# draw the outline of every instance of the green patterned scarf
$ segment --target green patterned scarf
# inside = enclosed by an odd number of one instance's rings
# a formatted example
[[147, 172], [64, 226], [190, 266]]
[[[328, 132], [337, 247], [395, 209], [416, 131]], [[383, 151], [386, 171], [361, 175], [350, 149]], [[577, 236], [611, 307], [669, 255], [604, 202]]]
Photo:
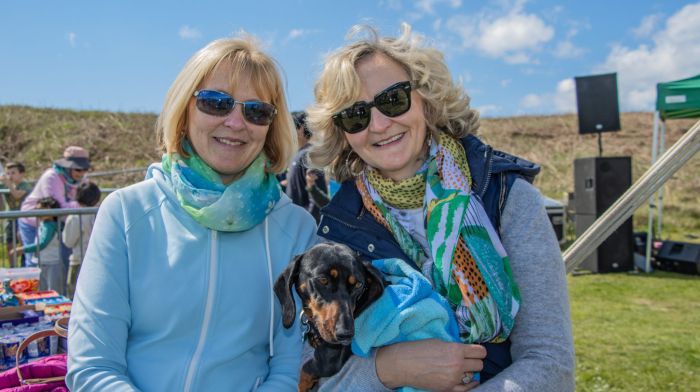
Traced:
[[223, 184], [219, 175], [211, 168], [194, 152], [186, 141], [183, 146], [189, 157], [185, 158], [176, 153], [163, 155], [162, 162], [163, 169], [170, 177], [176, 195], [183, 209], [199, 223], [208, 228], [219, 231], [236, 232], [248, 230], [261, 222], [279, 201], [281, 192], [279, 184], [275, 176], [266, 172], [265, 167], [267, 159], [261, 152], [245, 171], [244, 175], [227, 186]]
[[[431, 146], [429, 158], [419, 174], [425, 178], [424, 193], [413, 196], [422, 199], [426, 225], [426, 232], [432, 261], [431, 276], [436, 291], [447, 298], [455, 310], [462, 339], [465, 343], [490, 342], [501, 342], [509, 336], [520, 305], [520, 294], [512, 276], [509, 260], [497, 234], [481, 204], [471, 193], [471, 179], [464, 151], [459, 142], [442, 133], [437, 143]], [[380, 192], [372, 186], [378, 181], [367, 179], [372, 174], [359, 176], [356, 181], [366, 208], [391, 231], [405, 253], [420, 267], [428, 258], [422, 248], [390, 213], [383, 200], [386, 192], [396, 193], [400, 191], [383, 185]]]

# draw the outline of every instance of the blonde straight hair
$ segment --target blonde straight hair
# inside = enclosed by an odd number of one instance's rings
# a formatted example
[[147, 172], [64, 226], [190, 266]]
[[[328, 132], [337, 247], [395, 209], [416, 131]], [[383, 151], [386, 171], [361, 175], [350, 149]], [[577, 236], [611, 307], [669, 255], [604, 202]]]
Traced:
[[277, 113], [269, 127], [263, 149], [270, 162], [270, 172], [277, 173], [284, 171], [297, 149], [296, 133], [288, 108], [277, 62], [259, 49], [255, 41], [251, 36], [246, 35], [240, 38], [221, 39], [213, 41], [194, 54], [187, 62], [174, 81], [167, 93], [162, 110], [156, 124], [156, 130], [162, 151], [169, 154], [176, 152], [183, 156], [187, 156], [182, 147], [182, 142], [187, 133], [189, 117], [188, 111], [195, 106], [193, 94], [212, 73], [223, 63], [228, 63], [234, 71], [231, 76], [231, 84], [235, 85], [240, 78], [248, 77], [256, 92], [263, 100], [272, 104], [277, 108]]

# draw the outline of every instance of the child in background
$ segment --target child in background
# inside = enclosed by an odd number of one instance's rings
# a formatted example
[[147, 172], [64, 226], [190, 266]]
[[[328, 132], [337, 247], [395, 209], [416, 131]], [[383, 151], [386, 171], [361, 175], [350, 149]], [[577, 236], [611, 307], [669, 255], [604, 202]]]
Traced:
[[[54, 290], [61, 294], [65, 294], [66, 271], [60, 255], [60, 244], [58, 236], [58, 218], [55, 216], [42, 216], [37, 218], [40, 223], [38, 230], [38, 239], [37, 243], [30, 245], [16, 248], [11, 252], [18, 253], [21, 251], [34, 254], [30, 263], [36, 265], [37, 263], [41, 270], [40, 277], [40, 290]], [[37, 204], [35, 209], [57, 209], [61, 207], [58, 201], [51, 197], [45, 197], [38, 200]]]
[[[77, 280], [84, 254], [87, 248], [89, 239], [94, 223], [95, 215], [81, 215], [76, 214], [68, 216], [62, 234], [63, 241], [66, 246], [72, 248], [72, 253], [69, 258], [69, 266], [66, 284], [67, 286], [67, 296], [72, 299], [73, 297]], [[92, 182], [86, 182], [79, 185], [77, 192], [77, 200], [81, 207], [93, 207], [99, 203], [101, 196], [101, 192], [98, 186]]]
[[[24, 180], [25, 168], [23, 164], [18, 162], [9, 162], [6, 166], [6, 171], [0, 175], [0, 188], [8, 188], [8, 193], [0, 196], [0, 210], [4, 210], [3, 201], [9, 211], [19, 210], [22, 202], [32, 189], [32, 185]], [[17, 225], [18, 225], [17, 219], [7, 219], [5, 222], [5, 242], [7, 246], [8, 252], [18, 244], [21, 240], [18, 235]], [[14, 257], [10, 257], [10, 267], [18, 267], [22, 265], [21, 259], [16, 261]]]

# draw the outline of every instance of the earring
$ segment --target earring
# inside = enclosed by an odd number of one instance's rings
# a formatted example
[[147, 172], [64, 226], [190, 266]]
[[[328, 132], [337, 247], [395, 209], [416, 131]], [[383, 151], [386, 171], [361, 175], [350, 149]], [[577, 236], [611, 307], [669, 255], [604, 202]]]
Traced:
[[[352, 171], [352, 164], [356, 162], [357, 161], [350, 162], [350, 158], [351, 156], [354, 152], [351, 148], [350, 150], [346, 156], [345, 162], [345, 166], [351, 175], [353, 177], [357, 177], [362, 173], [364, 169], [363, 169], [358, 172], [357, 173]], [[356, 152], [355, 155], [357, 155]], [[359, 159], [359, 154], [358, 157]]]

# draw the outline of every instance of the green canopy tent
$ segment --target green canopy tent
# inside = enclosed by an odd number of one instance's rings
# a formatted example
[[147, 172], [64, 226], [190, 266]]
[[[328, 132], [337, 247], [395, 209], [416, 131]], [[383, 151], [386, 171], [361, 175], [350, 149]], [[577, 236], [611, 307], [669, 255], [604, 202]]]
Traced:
[[[652, 149], [652, 165], [656, 162], [657, 158], [665, 150], [665, 138], [666, 128], [665, 123], [666, 119], [700, 118], [700, 74], [690, 78], [657, 84], [656, 112], [654, 118]], [[662, 226], [663, 188], [661, 188], [656, 195], [656, 201], [653, 196], [649, 202], [649, 212], [647, 236], [646, 263], [646, 272], [650, 271], [651, 242], [653, 238], [652, 231], [654, 216], [654, 212], [658, 214], [656, 236], [660, 235]]]
[[695, 76], [687, 79], [657, 84], [657, 94], [656, 109], [659, 114], [661, 120], [683, 118], [700, 118], [700, 75]]

